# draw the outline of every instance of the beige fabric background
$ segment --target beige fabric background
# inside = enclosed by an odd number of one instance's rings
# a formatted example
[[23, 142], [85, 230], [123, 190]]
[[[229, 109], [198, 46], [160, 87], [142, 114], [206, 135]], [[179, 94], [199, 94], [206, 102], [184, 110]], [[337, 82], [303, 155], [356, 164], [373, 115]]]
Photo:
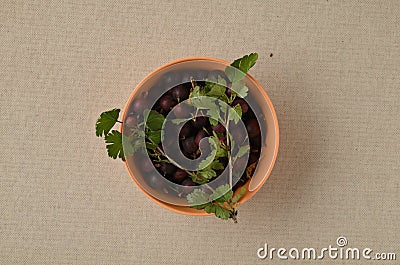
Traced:
[[[2, 1], [0, 9], [0, 79], [1, 97], [0, 264], [289, 264], [373, 264], [378, 262], [329, 260], [308, 262], [302, 261], [258, 260], [256, 250], [267, 242], [271, 247], [309, 247], [322, 248], [334, 243], [339, 235], [346, 236], [351, 247], [369, 247], [378, 252], [397, 252], [397, 260], [386, 264], [399, 264], [400, 229], [399, 225], [400, 115], [400, 2], [395, 1], [201, 1], [158, 1], [88, 2], [70, 1]], [[240, 208], [239, 224], [221, 221], [211, 217], [191, 217], [174, 214], [154, 204], [141, 193], [131, 180], [122, 163], [108, 158], [102, 140], [95, 137], [94, 124], [100, 112], [115, 107], [122, 108], [136, 84], [155, 68], [176, 58], [199, 55], [231, 60], [256, 50], [260, 55], [257, 65], [251, 72], [266, 89], [275, 106], [280, 124], [281, 145], [276, 165], [267, 183], [253, 199]]]

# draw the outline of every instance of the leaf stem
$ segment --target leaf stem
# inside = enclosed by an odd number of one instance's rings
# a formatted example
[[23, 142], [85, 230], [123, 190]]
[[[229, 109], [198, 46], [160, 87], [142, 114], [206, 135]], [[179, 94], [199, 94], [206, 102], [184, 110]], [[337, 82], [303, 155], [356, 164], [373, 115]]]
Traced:
[[229, 178], [229, 184], [231, 189], [233, 188], [233, 184], [232, 177], [233, 179], [232, 165], [231, 152], [230, 148], [229, 133], [229, 114], [228, 116], [229, 111], [227, 111], [226, 124], [226, 131], [227, 137], [226, 137], [228, 160]]
[[[161, 148], [157, 146], [156, 149], [160, 154], [161, 155], [168, 159], [170, 161], [171, 161], [177, 165], [179, 165], [178, 163], [171, 158], [166, 154], [165, 153]], [[190, 175], [193, 173], [189, 171], [183, 168], [182, 168], [184, 171]], [[155, 145], [156, 145], [150, 138], [146, 137], [147, 141], [148, 140]]]
[[238, 223], [237, 217], [237, 213], [235, 208], [232, 213], [232, 217], [231, 217], [234, 222], [234, 223]]
[[[226, 134], [227, 134], [226, 138], [226, 142], [228, 158], [229, 178], [229, 184], [231, 189], [233, 190], [233, 169], [230, 144], [229, 138], [230, 140], [229, 133], [229, 121], [230, 123], [229, 116], [229, 112], [227, 109], [226, 124]], [[238, 222], [237, 217], [237, 211], [235, 206], [231, 199], [228, 202], [229, 208], [230, 206], [229, 212], [230, 210], [232, 220], [236, 223]]]
[[190, 77], [190, 81], [192, 86], [192, 89], [194, 89], [196, 85], [196, 83], [194, 79], [192, 78], [194, 77]]
[[214, 193], [215, 191], [213, 188], [206, 183], [207, 184], [203, 184]]

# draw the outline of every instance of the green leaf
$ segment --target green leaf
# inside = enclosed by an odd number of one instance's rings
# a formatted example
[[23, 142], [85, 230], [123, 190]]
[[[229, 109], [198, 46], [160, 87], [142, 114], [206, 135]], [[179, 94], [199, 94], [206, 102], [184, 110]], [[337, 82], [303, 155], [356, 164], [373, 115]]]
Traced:
[[250, 54], [245, 56], [234, 61], [230, 66], [225, 69], [225, 73], [226, 73], [230, 81], [234, 83], [235, 82], [241, 80], [246, 74], [250, 68], [254, 66], [258, 58], [258, 54], [256, 53], [252, 53]]
[[224, 220], [228, 220], [230, 216], [230, 211], [218, 205], [214, 204], [209, 204], [203, 209], [208, 213], [214, 213], [216, 217], [220, 218]]
[[225, 95], [226, 87], [226, 81], [224, 78], [220, 77], [217, 77], [219, 78], [215, 81], [206, 81], [206, 91], [207, 91], [205, 95], [210, 97], [219, 98], [223, 95]]
[[246, 193], [247, 189], [243, 187], [241, 187], [241, 188], [238, 194], [237, 194], [232, 198], [232, 202], [235, 203], [237, 203], [242, 196]]
[[101, 114], [96, 123], [96, 136], [100, 137], [104, 134], [105, 135], [107, 135], [117, 121], [118, 117], [119, 117], [120, 109], [115, 109], [108, 111], [101, 113]]
[[201, 184], [204, 184], [208, 183], [208, 180], [204, 179], [199, 175], [193, 175], [195, 176], [190, 176], [193, 182], [203, 185]]
[[238, 104], [233, 107], [233, 108], [241, 119], [242, 115], [242, 109], [240, 104]]
[[242, 115], [242, 110], [240, 104], [238, 104], [232, 108], [230, 108], [228, 113], [229, 117], [229, 120], [233, 120], [236, 125], [240, 120]]
[[205, 94], [204, 88], [203, 90], [200, 86], [195, 86], [192, 92], [191, 93], [190, 98], [195, 97], [204, 96]]
[[[204, 169], [208, 167], [212, 164], [213, 160], [213, 159], [215, 156], [216, 151], [217, 150], [213, 149], [208, 157], [207, 157], [202, 161], [200, 163], [198, 167], [199, 170]], [[211, 144], [212, 139], [209, 138], [209, 140], [210, 146], [212, 143]]]
[[226, 66], [225, 72], [227, 76], [232, 83], [236, 82], [242, 79], [246, 74], [241, 71], [235, 67], [229, 66], [227, 68]]
[[158, 145], [148, 142], [145, 142], [145, 145], [147, 149], [152, 150], [156, 149], [158, 146]]
[[198, 171], [198, 174], [203, 178], [208, 180], [216, 176], [216, 172], [212, 169], [211, 168], [208, 168]]
[[229, 201], [232, 198], [233, 192], [228, 183], [224, 185], [222, 185], [215, 189], [215, 190], [213, 194], [211, 194], [210, 198], [214, 201], [216, 201], [222, 203]]
[[209, 137], [215, 142], [216, 146], [216, 152], [215, 156], [216, 158], [225, 157], [227, 156], [227, 152], [222, 146], [218, 136], [215, 132], [213, 132], [213, 136]]
[[158, 145], [161, 141], [161, 130], [156, 130], [158, 131], [151, 131], [147, 132], [147, 137], [156, 145]]
[[210, 117], [209, 118], [217, 121], [217, 125], [218, 124], [218, 120], [220, 120], [220, 112], [218, 107], [216, 106], [211, 107], [213, 108], [208, 109], [206, 114]]
[[215, 214], [217, 206], [218, 207], [219, 207], [218, 205], [210, 203], [211, 204], [205, 205], [207, 206], [203, 209], [208, 213], [213, 213]]
[[147, 119], [149, 115], [151, 110], [149, 109], [145, 109], [143, 112], [144, 120], [148, 120]]
[[222, 163], [218, 160], [214, 160], [211, 164], [211, 168], [214, 170], [220, 170], [224, 169], [224, 167]]
[[220, 143], [218, 139], [218, 143], [214, 141], [214, 136], [208, 138], [211, 146], [213, 140], [216, 145], [216, 149], [213, 149], [210, 155], [206, 158], [200, 163], [198, 169], [199, 167], [198, 173], [203, 179], [199, 180], [201, 182], [195, 181], [199, 183], [203, 183], [205, 178], [207, 180], [211, 178], [216, 176], [216, 174], [215, 170], [225, 169], [224, 168], [223, 164], [216, 158], [221, 157], [226, 157], [227, 155], [227, 151], [222, 148]]
[[207, 93], [214, 84], [218, 84], [224, 86], [226, 86], [226, 81], [222, 76], [218, 74], [217, 78], [209, 78], [211, 79], [207, 78], [205, 79], [206, 83], [205, 88]]
[[163, 115], [154, 110], [151, 110], [148, 115], [146, 123], [147, 128], [154, 131], [159, 130], [161, 130], [162, 127], [165, 119]]
[[197, 97], [192, 97], [190, 100], [191, 104], [199, 109], [210, 109], [208, 110], [218, 109], [218, 108], [213, 101], [213, 100], [208, 97], [204, 96], [199, 96]]
[[256, 53], [251, 53], [251, 54], [243, 56], [244, 57], [235, 60], [231, 65], [232, 66], [238, 69], [244, 73], [246, 74], [250, 68], [254, 66], [258, 58], [258, 54]]
[[248, 145], [243, 145], [245, 146], [241, 146], [238, 151], [236, 155], [237, 159], [238, 158], [242, 156], [248, 152], [250, 148], [250, 146]]
[[224, 208], [219, 206], [219, 207], [216, 208], [215, 215], [217, 217], [224, 220], [228, 220], [229, 219], [231, 215], [230, 216], [230, 211]]
[[209, 197], [210, 196], [200, 189], [195, 189], [189, 194], [186, 197], [191, 207], [198, 207], [195, 209], [201, 209], [205, 208], [208, 203], [210, 202]]
[[191, 119], [189, 118], [184, 118], [180, 119], [176, 118], [177, 119], [173, 119], [171, 120], [173, 124], [179, 124], [183, 122], [187, 122], [187, 121]]
[[218, 120], [215, 119], [210, 117], [209, 120], [209, 121], [212, 126], [214, 126], [218, 125]]
[[133, 134], [129, 136], [122, 136], [123, 147], [124, 155], [127, 156], [132, 156], [136, 150], [134, 150], [139, 148], [135, 148], [136, 142], [138, 142], [139, 141], [134, 141], [134, 134]]
[[220, 145], [218, 148], [215, 156], [217, 157], [215, 158], [226, 157], [227, 157], [227, 151]]
[[194, 208], [200, 210], [204, 209], [205, 208], [209, 205], [213, 203], [208, 203], [206, 204], [196, 205], [192, 205], [189, 207]]
[[105, 136], [105, 141], [107, 145], [106, 146], [108, 153], [109, 156], [115, 159], [118, 157], [124, 160], [124, 155], [122, 143], [122, 135], [119, 131], [115, 130], [113, 130], [113, 131]]
[[221, 100], [228, 104], [228, 106], [231, 102], [229, 97], [224, 93], [225, 94], [222, 94], [219, 98], [219, 100]]
[[216, 85], [210, 90], [211, 91], [207, 93], [207, 96], [216, 98], [220, 98], [225, 92], [225, 87], [217, 85]]
[[229, 219], [231, 215], [229, 210], [228, 210], [221, 206], [210, 202], [210, 196], [206, 193], [203, 191], [199, 189], [195, 189], [192, 193], [188, 194], [186, 198], [187, 198], [190, 207], [200, 210], [204, 209], [207, 213], [213, 213], [217, 217], [225, 220]]
[[232, 84], [231, 90], [234, 95], [238, 95], [239, 97], [244, 98], [247, 96], [248, 92], [248, 88], [242, 80], [240, 80], [233, 83]]
[[[132, 144], [132, 151], [128, 151], [131, 150], [130, 148], [128, 148], [129, 150], [127, 151], [132, 152], [132, 154], [133, 154], [138, 151], [145, 148], [145, 143], [143, 139], [139, 139], [141, 140], [137, 140], [134, 142]], [[131, 155], [131, 153], [126, 153], [126, 150], [124, 150], [125, 156], [130, 155]]]

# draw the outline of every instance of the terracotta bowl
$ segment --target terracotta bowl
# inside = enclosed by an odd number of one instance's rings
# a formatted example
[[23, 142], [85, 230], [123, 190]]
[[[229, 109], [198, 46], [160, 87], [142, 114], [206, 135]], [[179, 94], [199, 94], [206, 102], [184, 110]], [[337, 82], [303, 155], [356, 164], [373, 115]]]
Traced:
[[[261, 154], [257, 167], [251, 179], [244, 186], [248, 191], [239, 199], [240, 204], [245, 203], [257, 193], [268, 178], [272, 170], [277, 156], [279, 143], [279, 132], [278, 123], [275, 111], [271, 101], [263, 88], [251, 75], [247, 74], [243, 80], [249, 88], [249, 92], [253, 97], [260, 109], [261, 115], [265, 125], [265, 136], [262, 143]], [[223, 70], [230, 63], [218, 59], [205, 57], [192, 57], [179, 59], [164, 65], [156, 69], [144, 78], [136, 87], [131, 94], [129, 99], [126, 104], [122, 116], [122, 120], [125, 120], [125, 117], [134, 98], [138, 95], [149, 90], [156, 81], [172, 69], [176, 70], [183, 69], [188, 66], [197, 68], [201, 70]], [[136, 163], [128, 157], [125, 163], [126, 167], [132, 179], [143, 193], [153, 201], [159, 205], [169, 210], [180, 214], [202, 216], [209, 215], [205, 211], [192, 208], [188, 206], [181, 206], [167, 203], [162, 200], [158, 199], [151, 195], [143, 185], [143, 181], [138, 181], [143, 177], [140, 171], [140, 165], [134, 164]], [[123, 129], [121, 124], [121, 131]]]

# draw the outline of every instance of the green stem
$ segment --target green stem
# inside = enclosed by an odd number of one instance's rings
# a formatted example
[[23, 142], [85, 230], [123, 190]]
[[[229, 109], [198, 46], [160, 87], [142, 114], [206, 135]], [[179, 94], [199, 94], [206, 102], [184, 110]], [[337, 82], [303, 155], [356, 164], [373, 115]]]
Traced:
[[192, 86], [192, 89], [194, 89], [196, 85], [196, 83], [193, 78], [194, 77], [190, 77], [190, 81]]
[[[165, 153], [161, 148], [157, 146], [156, 151], [158, 151], [158, 153], [166, 158], [170, 161], [171, 161], [177, 165], [180, 165], [177, 162], [172, 159], [167, 155]], [[193, 174], [193, 173], [187, 170], [182, 168], [184, 171], [190, 175]], [[148, 140], [155, 145], [157, 145], [149, 138], [145, 138]]]
[[207, 184], [203, 184], [214, 193], [215, 191], [212, 187]]
[[229, 132], [229, 110], [227, 110], [226, 115], [227, 115], [226, 120], [226, 136], [227, 148], [228, 160], [229, 178], [229, 184], [231, 189], [233, 188], [232, 177], [233, 179], [232, 173], [233, 175], [232, 168], [232, 162], [230, 149]]
[[[226, 135], [228, 160], [229, 176], [229, 184], [231, 189], [233, 189], [233, 171], [232, 164], [231, 151], [229, 137], [229, 110], [227, 110], [226, 125]], [[230, 208], [229, 210], [231, 213], [231, 218], [233, 219], [234, 223], [237, 223], [236, 209], [234, 205], [233, 204], [232, 200], [230, 200], [229, 199], [228, 204]]]

